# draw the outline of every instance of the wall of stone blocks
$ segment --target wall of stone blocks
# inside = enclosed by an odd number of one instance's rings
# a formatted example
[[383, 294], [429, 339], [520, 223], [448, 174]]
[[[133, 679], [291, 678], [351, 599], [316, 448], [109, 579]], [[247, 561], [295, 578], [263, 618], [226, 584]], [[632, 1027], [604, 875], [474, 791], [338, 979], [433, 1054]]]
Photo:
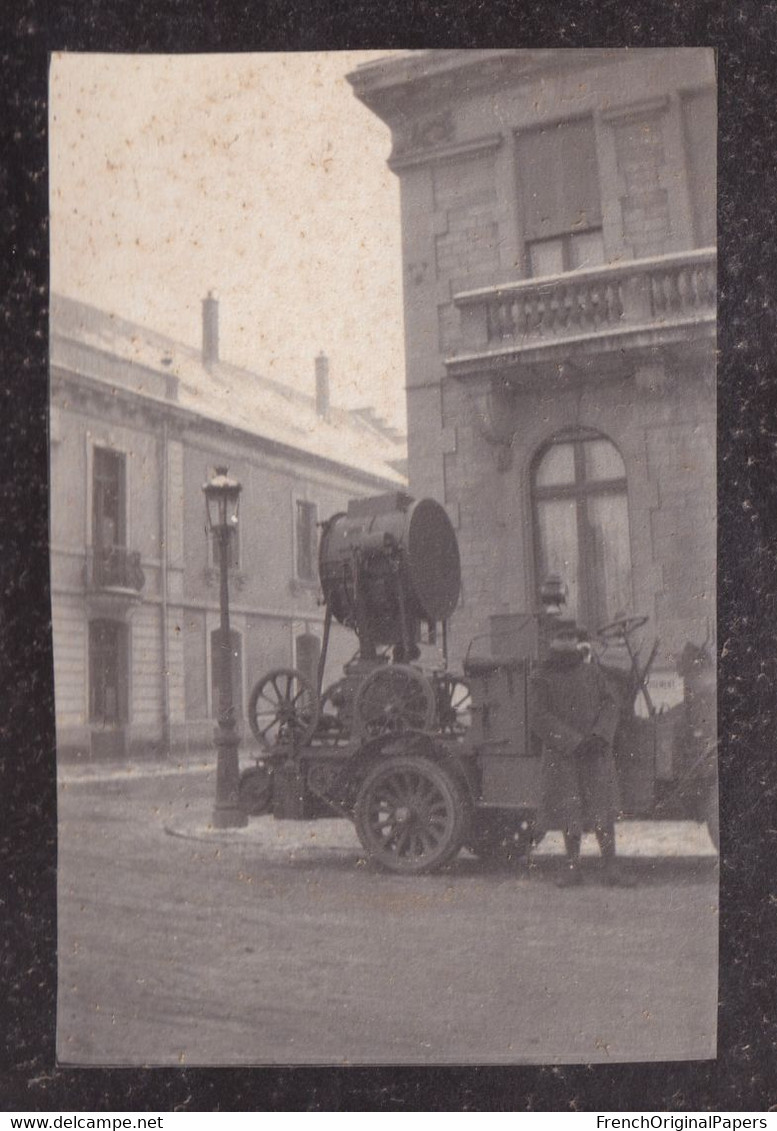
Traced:
[[511, 467], [499, 471], [493, 445], [472, 425], [457, 428], [457, 449], [446, 457], [446, 485], [455, 500], [463, 577], [463, 601], [451, 624], [452, 652], [461, 656], [469, 638], [488, 631], [489, 617], [497, 613], [529, 611], [535, 608], [541, 578], [536, 575], [531, 508], [531, 463], [541, 446], [563, 429], [576, 426], [606, 434], [622, 452], [627, 474], [633, 580], [632, 612], [650, 616], [649, 630], [661, 638], [658, 663], [672, 668], [688, 639], [700, 646], [715, 629], [715, 414], [710, 387], [695, 373], [677, 374], [671, 389], [658, 393], [637, 388], [632, 376], [586, 388], [534, 390], [516, 399]]
[[445, 503], [445, 493], [443, 463], [443, 437], [441, 419], [441, 392], [439, 384], [428, 387], [409, 387], [407, 391], [408, 409], [408, 419], [413, 421], [408, 440], [408, 460], [410, 491], [415, 497], [430, 497]]

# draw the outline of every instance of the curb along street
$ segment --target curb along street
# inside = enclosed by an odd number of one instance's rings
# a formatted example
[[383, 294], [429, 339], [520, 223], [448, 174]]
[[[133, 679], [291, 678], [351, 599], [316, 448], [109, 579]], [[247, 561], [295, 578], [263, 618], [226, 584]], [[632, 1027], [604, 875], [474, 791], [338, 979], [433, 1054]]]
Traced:
[[[283, 853], [351, 849], [358, 851], [360, 846], [353, 827], [346, 820], [277, 821], [270, 817], [250, 819], [246, 827], [238, 829], [216, 829], [210, 824], [211, 793], [215, 791], [215, 762], [202, 758], [198, 761], [155, 763], [64, 765], [59, 768], [58, 783], [63, 788], [96, 787], [102, 783], [139, 782], [145, 779], [196, 775], [202, 778], [202, 803], [165, 823], [165, 830], [169, 835], [230, 845], [254, 845]], [[692, 821], [621, 820], [616, 827], [617, 849], [621, 857], [645, 862], [663, 860], [690, 864], [696, 861], [710, 863], [716, 860], [717, 854], [705, 826]], [[538, 862], [547, 857], [558, 857], [564, 853], [561, 833], [549, 832], [532, 853], [532, 859]], [[584, 857], [597, 857], [598, 851], [594, 837], [590, 834], [584, 838], [582, 852]]]

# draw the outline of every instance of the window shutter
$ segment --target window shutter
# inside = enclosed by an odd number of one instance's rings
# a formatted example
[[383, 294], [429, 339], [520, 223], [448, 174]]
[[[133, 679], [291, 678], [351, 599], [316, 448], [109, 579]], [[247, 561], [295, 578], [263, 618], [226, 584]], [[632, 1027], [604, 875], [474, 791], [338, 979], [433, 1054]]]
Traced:
[[527, 241], [601, 226], [601, 208], [594, 128], [590, 118], [547, 126], [519, 134], [517, 148], [518, 178], [521, 189], [524, 232]]
[[315, 579], [316, 555], [316, 532], [317, 510], [316, 504], [298, 500], [296, 518], [296, 565], [297, 577], [302, 580], [310, 581]]

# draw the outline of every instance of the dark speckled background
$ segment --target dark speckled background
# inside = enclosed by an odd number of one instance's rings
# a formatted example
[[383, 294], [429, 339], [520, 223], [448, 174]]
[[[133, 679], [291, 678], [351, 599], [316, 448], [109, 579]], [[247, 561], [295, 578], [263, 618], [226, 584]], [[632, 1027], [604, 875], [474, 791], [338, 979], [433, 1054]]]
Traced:
[[[777, 3], [693, 0], [514, 3], [354, 2], [181, 3], [165, 0], [73, 0], [66, 10], [44, 0], [6, 0], [2, 13], [2, 151], [0, 224], [3, 240], [3, 344], [0, 383], [1, 650], [0, 797], [9, 810], [0, 828], [1, 954], [0, 1025], [4, 1036], [0, 1104], [6, 1110], [294, 1110], [505, 1110], [765, 1110], [777, 1102], [777, 803], [775, 732], [777, 647], [775, 532], [777, 525], [777, 317], [775, 312], [777, 276]], [[719, 459], [720, 493], [719, 600], [722, 813], [722, 940], [719, 1062], [551, 1068], [60, 1070], [54, 1065], [56, 852], [53, 699], [48, 603], [47, 488], [47, 159], [46, 108], [48, 53], [54, 49], [164, 52], [506, 45], [532, 47], [711, 45], [718, 49], [720, 90], [720, 281]]]

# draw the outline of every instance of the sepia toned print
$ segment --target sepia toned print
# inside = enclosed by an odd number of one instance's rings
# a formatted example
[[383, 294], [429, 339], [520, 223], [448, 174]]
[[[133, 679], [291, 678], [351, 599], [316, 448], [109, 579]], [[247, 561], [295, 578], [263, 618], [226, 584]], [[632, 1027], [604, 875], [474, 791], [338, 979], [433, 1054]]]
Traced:
[[59, 787], [59, 1061], [68, 1064], [184, 1065], [277, 1064], [590, 1063], [715, 1057], [717, 996], [717, 789], [715, 715], [715, 57], [709, 49], [485, 50], [180, 57], [56, 56], [52, 61], [51, 564]]

